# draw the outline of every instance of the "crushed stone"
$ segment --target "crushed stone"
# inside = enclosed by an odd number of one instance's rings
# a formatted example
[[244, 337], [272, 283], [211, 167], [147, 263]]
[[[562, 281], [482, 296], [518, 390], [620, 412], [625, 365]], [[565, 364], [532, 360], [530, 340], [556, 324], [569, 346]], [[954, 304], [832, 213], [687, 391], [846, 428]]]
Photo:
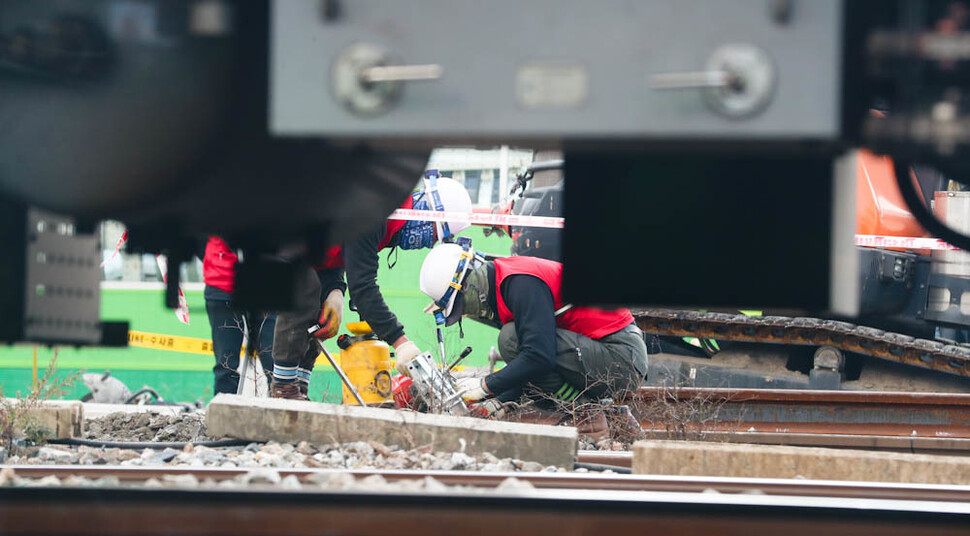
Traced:
[[205, 418], [204, 413], [198, 412], [175, 415], [168, 415], [148, 413], [114, 413], [86, 421], [84, 439], [100, 441], [150, 442], [191, 442], [210, 441], [217, 439], [206, 436]]

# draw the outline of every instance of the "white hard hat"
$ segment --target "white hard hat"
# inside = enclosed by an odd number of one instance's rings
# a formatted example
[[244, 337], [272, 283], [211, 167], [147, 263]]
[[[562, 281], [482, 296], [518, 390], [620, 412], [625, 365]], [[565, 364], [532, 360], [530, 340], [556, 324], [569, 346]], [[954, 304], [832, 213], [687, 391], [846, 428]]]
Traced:
[[[452, 243], [440, 244], [432, 249], [425, 258], [420, 271], [419, 282], [419, 288], [435, 302], [425, 310], [431, 312], [438, 310], [452, 323], [460, 314], [462, 307], [455, 311], [455, 302], [468, 271], [473, 267], [476, 255], [468, 239], [462, 239], [460, 244]], [[455, 318], [451, 318], [453, 311]]]
[[[423, 181], [422, 194], [430, 209], [448, 212], [453, 212], [465, 214], [472, 212], [472, 202], [466, 188], [461, 184], [453, 179], [445, 177], [427, 178]], [[448, 235], [456, 235], [471, 225], [467, 222], [453, 221], [447, 221], [448, 233], [445, 233], [441, 222], [436, 222], [437, 236], [440, 241]], [[436, 201], [434, 194], [435, 190], [440, 206]]]

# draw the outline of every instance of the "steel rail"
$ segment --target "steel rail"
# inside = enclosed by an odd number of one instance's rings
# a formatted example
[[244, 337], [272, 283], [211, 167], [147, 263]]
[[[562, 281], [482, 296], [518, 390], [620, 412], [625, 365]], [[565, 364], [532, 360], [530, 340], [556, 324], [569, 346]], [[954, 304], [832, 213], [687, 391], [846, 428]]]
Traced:
[[[292, 475], [305, 482], [313, 475], [349, 474], [358, 479], [378, 475], [390, 482], [433, 478], [446, 485], [489, 489], [495, 488], [508, 478], [515, 478], [543, 490], [594, 490], [603, 491], [741, 494], [754, 493], [773, 496], [836, 497], [861, 499], [909, 500], [970, 503], [970, 486], [786, 479], [680, 476], [672, 475], [627, 475], [584, 473], [537, 473], [415, 470], [338, 469], [294, 468], [290, 469], [274, 469], [283, 478]], [[247, 474], [251, 469], [237, 468], [160, 467], [50, 465], [15, 465], [10, 467], [20, 477], [38, 479], [50, 476], [61, 478], [72, 476], [93, 479], [112, 477], [129, 484], [172, 476], [193, 475], [199, 482], [209, 479], [219, 482]]]
[[[0, 531], [11, 534], [186, 535], [209, 534], [243, 535], [256, 534], [357, 534], [383, 536], [390, 531], [396, 534], [446, 535], [472, 533], [514, 536], [609, 534], [613, 536], [666, 534], [700, 534], [739, 535], [784, 533], [788, 536], [855, 536], [859, 534], [934, 535], [965, 534], [970, 518], [970, 505], [957, 489], [950, 500], [919, 500], [912, 491], [904, 499], [837, 497], [838, 489], [850, 489], [858, 483], [827, 483], [826, 495], [812, 496], [805, 493], [814, 484], [807, 481], [787, 483], [799, 491], [794, 495], [767, 495], [742, 485], [737, 493], [711, 493], [705, 485], [728, 487], [726, 479], [698, 479], [690, 485], [684, 477], [664, 477], [676, 491], [629, 491], [574, 489], [495, 490], [489, 493], [469, 488], [440, 492], [336, 491], [298, 492], [264, 488], [239, 491], [208, 489], [84, 488], [38, 487], [0, 488]], [[862, 485], [870, 490], [890, 489], [894, 486]]]
[[[686, 431], [749, 432], [780, 434], [814, 434], [921, 438], [921, 444], [911, 444], [912, 449], [941, 447], [959, 450], [966, 448], [963, 440], [970, 439], [970, 394], [910, 393], [892, 392], [684, 388], [642, 387], [627, 401], [644, 409], [641, 424], [645, 430], [662, 432], [667, 429], [669, 419], [650, 420], [650, 405], [657, 404], [671, 406], [665, 414], [682, 415], [680, 424]], [[905, 445], [897, 442], [892, 447], [906, 449]], [[938, 440], [953, 440], [946, 447]]]

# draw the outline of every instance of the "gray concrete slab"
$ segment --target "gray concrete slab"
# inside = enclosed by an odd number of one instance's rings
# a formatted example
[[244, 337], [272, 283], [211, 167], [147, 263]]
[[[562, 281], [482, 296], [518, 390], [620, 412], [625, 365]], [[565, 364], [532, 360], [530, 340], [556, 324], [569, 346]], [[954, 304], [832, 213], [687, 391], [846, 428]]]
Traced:
[[470, 455], [489, 452], [501, 458], [507, 457], [571, 468], [576, 458], [578, 438], [576, 428], [502, 422], [466, 417], [427, 414], [395, 410], [276, 399], [245, 398], [237, 395], [219, 394], [211, 401], [207, 409], [206, 425], [208, 435], [215, 437], [225, 436], [257, 441], [308, 442], [322, 444], [373, 440], [389, 445], [395, 444], [407, 448], [429, 447], [441, 451], [462, 451]]
[[965, 457], [823, 448], [680, 441], [641, 441], [634, 444], [632, 472], [638, 474], [767, 478], [802, 478], [820, 480], [831, 480], [970, 485], [970, 458]]
[[[38, 402], [37, 405], [27, 410], [30, 419], [33, 423], [42, 427], [50, 433], [50, 437], [59, 439], [77, 437], [81, 435], [84, 416], [83, 404], [79, 401], [73, 400], [48, 400]], [[15, 398], [4, 398], [3, 403], [15, 408], [21, 401]]]

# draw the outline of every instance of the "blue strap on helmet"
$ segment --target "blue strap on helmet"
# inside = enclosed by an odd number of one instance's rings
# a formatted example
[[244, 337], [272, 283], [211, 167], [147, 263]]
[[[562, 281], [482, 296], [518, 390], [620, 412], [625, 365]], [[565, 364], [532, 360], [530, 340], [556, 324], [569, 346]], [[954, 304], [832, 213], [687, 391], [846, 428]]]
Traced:
[[[444, 207], [437, 189], [437, 180], [439, 177], [439, 173], [437, 169], [430, 169], [425, 172], [425, 190], [429, 195], [434, 211], [444, 212]], [[451, 238], [452, 234], [447, 222], [441, 222], [443, 236], [439, 237], [440, 240], [445, 241]]]
[[484, 261], [484, 253], [472, 250], [472, 242], [470, 238], [466, 237], [459, 237], [456, 242], [462, 249], [462, 253], [455, 271], [447, 288], [442, 297], [435, 301], [440, 310], [434, 315], [437, 323], [440, 314], [442, 324], [445, 320], [442, 313], [447, 307], [452, 295], [461, 290], [463, 276], [466, 272], [466, 266], [470, 263], [477, 259]]

